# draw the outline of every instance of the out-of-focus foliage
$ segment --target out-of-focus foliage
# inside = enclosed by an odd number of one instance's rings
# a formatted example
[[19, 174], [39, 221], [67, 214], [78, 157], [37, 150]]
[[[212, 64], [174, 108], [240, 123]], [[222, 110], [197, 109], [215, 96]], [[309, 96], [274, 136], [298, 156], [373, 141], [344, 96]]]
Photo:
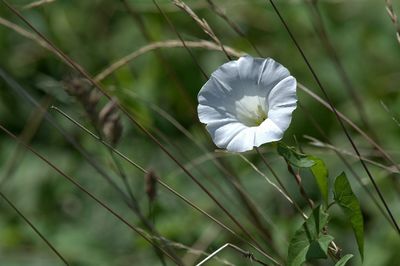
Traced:
[[[215, 149], [196, 115], [197, 93], [205, 80], [198, 67], [184, 48], [160, 48], [157, 53], [149, 52], [140, 56], [101, 82], [105, 90], [121, 102], [133, 116], [159, 139], [249, 231], [275, 257], [285, 261], [290, 240], [304, 221], [291, 205], [255, 171], [238, 156], [219, 152], [215, 153], [237, 178], [262, 213], [263, 233], [254, 226], [254, 220], [225, 174], [221, 173], [203, 150], [153, 109], [152, 104], [165, 110], [212, 153]], [[362, 102], [369, 128], [361, 120], [355, 104], [315, 29], [315, 17], [308, 1], [275, 1], [327, 90], [336, 107], [375, 139], [399, 163], [400, 127], [394, 120], [400, 115], [400, 46], [395, 37], [395, 29], [385, 10], [385, 1], [318, 1], [324, 26], [348, 76]], [[161, 265], [152, 246], [32, 154], [0, 132], [0, 189], [31, 221], [72, 265]], [[52, 53], [5, 24], [3, 18], [28, 31], [27, 26], [0, 1], [0, 73], [4, 73], [0, 79], [0, 124], [28, 141], [33, 147], [133, 224], [145, 227], [122, 200], [121, 196], [41, 114], [20, 91], [24, 91], [46, 108], [54, 105], [94, 132], [95, 128], [79, 101], [65, 92], [64, 85], [81, 76]], [[152, 42], [179, 39], [151, 0], [126, 0], [143, 21], [146, 35], [122, 1], [54, 1], [35, 8], [23, 8], [32, 1], [9, 1], [43, 34], [93, 76], [117, 60]], [[330, 174], [330, 180], [345, 170], [354, 192], [360, 200], [365, 220], [365, 252], [364, 265], [397, 265], [400, 261], [400, 241], [399, 237], [346, 166], [331, 149], [312, 146], [305, 135], [325, 141], [310, 119], [310, 114], [377, 199], [376, 194], [333, 114], [303, 91], [298, 90], [299, 102], [307, 109], [296, 109], [290, 129], [285, 133], [285, 141], [324, 160]], [[248, 39], [259, 49], [264, 57], [272, 57], [287, 67], [298, 81], [317, 94], [321, 95], [306, 65], [268, 2], [259, 0], [213, 0], [245, 34], [247, 40], [237, 35], [227, 23], [212, 11], [206, 1], [185, 1], [200, 17], [205, 18], [223, 43], [237, 50], [257, 56]], [[144, 174], [123, 160], [118, 159], [142, 211], [155, 225], [160, 234], [172, 241], [210, 253], [228, 242], [250, 251], [258, 258], [267, 261], [264, 257], [159, 185], [154, 203], [150, 205], [146, 196]], [[123, 133], [117, 149], [146, 169], [152, 169], [162, 180], [238, 232], [238, 228], [194, 182], [123, 114]], [[0, 265], [63, 265], [50, 249], [4, 201], [0, 201]], [[397, 168], [383, 158], [360, 134], [348, 128], [363, 156], [370, 160], [368, 166], [396, 218], [400, 220], [400, 183]], [[63, 133], [73, 138], [85, 149], [100, 168], [107, 172], [120, 187], [125, 188], [108, 149], [53, 109], [48, 109], [50, 115], [61, 127]], [[191, 18], [168, 1], [158, 0], [159, 5], [185, 40], [210, 40]], [[329, 232], [345, 253], [357, 254], [357, 245], [346, 217], [333, 205]], [[310, 212], [284, 162], [273, 147], [266, 145], [262, 151], [294, 198], [306, 212]], [[223, 53], [194, 47], [192, 53], [207, 75], [227, 60]], [[320, 192], [311, 172], [306, 170], [301, 172], [305, 188], [314, 201], [322, 203]], [[252, 265], [242, 255], [228, 249], [218, 256], [237, 265]], [[172, 247], [189, 265], [199, 260], [199, 256], [176, 245]], [[248, 153], [247, 157], [267, 175], [271, 175], [256, 153]], [[360, 256], [354, 256], [347, 265], [361, 265]], [[99, 108], [107, 104], [104, 96], [98, 103]], [[217, 260], [208, 265], [222, 265]], [[399, 14], [400, 4], [394, 3]]]

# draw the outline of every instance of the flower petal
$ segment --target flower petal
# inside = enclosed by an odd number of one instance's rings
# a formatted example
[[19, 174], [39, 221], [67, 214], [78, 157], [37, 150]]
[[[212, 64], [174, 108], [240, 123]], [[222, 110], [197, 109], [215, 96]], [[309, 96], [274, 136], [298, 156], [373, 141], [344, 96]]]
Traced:
[[[284, 67], [270, 58], [265, 59], [263, 58], [254, 58], [250, 56], [244, 56], [235, 61], [233, 61], [223, 64], [222, 66], [212, 73], [210, 80], [215, 80], [220, 84], [216, 87], [220, 93], [228, 94], [231, 97], [239, 99], [244, 95], [251, 96], [267, 96], [270, 90], [281, 80], [289, 76], [290, 74], [288, 70]], [[203, 87], [199, 94], [200, 96], [203, 89], [207, 84]]]
[[[238, 61], [231, 61], [224, 64], [211, 74], [210, 80], [220, 93], [229, 93], [237, 89], [237, 83], [240, 78], [238, 72]], [[199, 96], [202, 91], [204, 89], [202, 88], [199, 93]]]
[[272, 59], [254, 58], [246, 56], [224, 64], [211, 74], [210, 78], [199, 91], [198, 98], [199, 102], [198, 109], [199, 120], [204, 123], [214, 142], [217, 146], [232, 152], [242, 152], [250, 150], [265, 143], [280, 140], [290, 123], [292, 113], [296, 106], [297, 101], [296, 92], [296, 80], [292, 77], [287, 69]]
[[296, 88], [297, 85], [295, 77], [289, 76], [279, 82], [270, 92], [268, 96], [268, 98], [269, 108], [272, 109], [294, 105], [296, 105], [297, 101]]
[[279, 129], [283, 131], [286, 131], [289, 126], [291, 122], [292, 116], [292, 112], [295, 110], [296, 106], [291, 107], [283, 108], [282, 108], [274, 110], [271, 110], [268, 115], [268, 118], [273, 121], [276, 126], [278, 126]]
[[[235, 95], [234, 94], [232, 89], [225, 81], [230, 78], [225, 77], [224, 83], [221, 78], [217, 78], [212, 75], [211, 77], [205, 84], [201, 89], [198, 96], [199, 105], [208, 106], [213, 108], [221, 113], [226, 113], [234, 116], [235, 112], [235, 98], [231, 95]], [[204, 121], [200, 122], [208, 123]]]
[[214, 107], [206, 105], [199, 104], [197, 109], [200, 122], [204, 123], [205, 124], [211, 123], [217, 121], [233, 122], [237, 122], [237, 120], [234, 115], [233, 115], [228, 112], [223, 108]]
[[268, 116], [283, 132], [287, 129], [291, 122], [292, 112], [296, 109], [297, 103], [296, 86], [297, 86], [295, 78], [289, 76], [277, 84], [271, 91], [268, 97], [269, 107]]
[[259, 73], [258, 77], [257, 84], [267, 90], [267, 94], [268, 94], [270, 90], [276, 86], [280, 81], [290, 76], [290, 73], [287, 68], [270, 58], [264, 59], [260, 58], [256, 59], [262, 61], [262, 65], [260, 68], [258, 73]]
[[240, 123], [239, 122], [227, 123], [220, 121], [222, 122], [215, 122], [207, 124], [206, 128], [210, 134], [212, 138], [214, 143], [220, 148], [226, 149], [231, 140], [234, 138], [242, 131], [246, 129], [247, 127]]
[[239, 58], [237, 61], [238, 66], [237, 69], [238, 74], [240, 79], [243, 80], [249, 81], [255, 84], [257, 84], [257, 80], [260, 72], [260, 70], [262, 70], [264, 62], [265, 62], [269, 59], [255, 58], [254, 58], [250, 56], [246, 56]]
[[258, 147], [265, 143], [273, 142], [282, 139], [284, 131], [281, 130], [272, 120], [268, 118], [263, 122], [260, 126], [256, 127], [255, 133], [254, 146]]
[[255, 131], [256, 127], [246, 127], [245, 129], [241, 131], [233, 138], [231, 140], [227, 146], [226, 148], [228, 151], [235, 152], [243, 152], [248, 151], [253, 149], [254, 145]]

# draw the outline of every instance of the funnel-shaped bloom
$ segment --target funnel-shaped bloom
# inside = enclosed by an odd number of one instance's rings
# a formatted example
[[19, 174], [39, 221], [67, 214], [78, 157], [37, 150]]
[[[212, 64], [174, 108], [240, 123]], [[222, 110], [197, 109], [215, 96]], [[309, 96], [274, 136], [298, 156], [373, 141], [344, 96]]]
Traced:
[[252, 150], [254, 146], [258, 147], [263, 144], [280, 140], [291, 121], [291, 116], [297, 105], [296, 88], [296, 80], [285, 67], [271, 59], [255, 58], [246, 56], [224, 64], [217, 69], [201, 89], [198, 95], [198, 113], [200, 121], [204, 123], [214, 142], [218, 147], [234, 152], [241, 152]]

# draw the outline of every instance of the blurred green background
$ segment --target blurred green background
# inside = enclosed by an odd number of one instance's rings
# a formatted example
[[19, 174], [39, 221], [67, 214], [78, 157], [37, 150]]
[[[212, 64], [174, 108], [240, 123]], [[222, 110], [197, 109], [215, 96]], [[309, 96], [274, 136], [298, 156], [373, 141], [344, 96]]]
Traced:
[[[275, 257], [286, 259], [289, 240], [302, 221], [300, 215], [259, 175], [236, 155], [216, 153], [237, 176], [261, 212], [263, 225], [272, 236], [268, 242], [251, 222], [252, 218], [232, 186], [200, 149], [180, 131], [150, 107], [154, 105], [166, 111], [212, 153], [215, 148], [196, 116], [197, 94], [205, 80], [196, 64], [184, 48], [162, 48], [156, 51], [143, 54], [102, 81], [103, 88], [115, 97], [185, 165], [264, 246]], [[385, 9], [385, 1], [319, 1], [318, 5], [326, 32], [364, 108], [369, 128], [361, 121], [356, 105], [316, 30], [315, 15], [309, 1], [276, 1], [279, 7], [338, 109], [377, 140], [395, 160], [399, 161], [400, 128], [396, 119], [400, 112], [400, 45], [396, 40], [394, 27]], [[148, 243], [34, 155], [18, 145], [2, 132], [0, 138], [1, 191], [18, 207], [72, 265], [161, 265], [157, 255]], [[64, 86], [80, 76], [47, 49], [18, 32], [19, 27], [31, 32], [27, 26], [1, 2], [0, 5], [0, 124], [28, 140], [33, 147], [133, 224], [144, 226], [122, 200], [121, 196], [53, 126], [43, 118], [37, 108], [25, 96], [30, 96], [47, 108], [54, 105], [93, 131], [93, 126], [79, 99], [66, 94]], [[152, 42], [179, 39], [151, 0], [107, 1], [69, 1], [59, 0], [36, 7], [27, 6], [31, 1], [9, 1], [43, 34], [93, 76], [117, 60]], [[254, 0], [218, 0], [214, 1], [243, 32], [247, 38], [241, 37], [222, 19], [214, 13], [206, 1], [185, 1], [201, 18], [205, 18], [224, 44], [242, 52], [257, 56], [248, 39], [252, 42], [265, 57], [272, 57], [287, 67], [298, 81], [316, 93], [320, 93], [313, 78], [268, 1]], [[122, 160], [118, 159], [144, 215], [154, 222], [161, 235], [187, 247], [211, 252], [228, 242], [234, 243], [261, 258], [259, 254], [162, 187], [158, 187], [155, 201], [151, 205], [146, 195], [144, 174]], [[398, 265], [400, 261], [400, 242], [397, 235], [359, 184], [331, 149], [314, 147], [304, 135], [323, 139], [302, 109], [298, 109], [285, 136], [285, 142], [298, 145], [306, 152], [323, 158], [330, 169], [330, 179], [344, 171], [348, 172], [354, 190], [361, 202], [365, 220], [365, 259], [363, 265]], [[121, 115], [123, 132], [117, 148], [144, 168], [153, 170], [163, 180], [196, 204], [236, 230], [235, 225], [193, 181], [125, 116]], [[64, 265], [6, 202], [0, 201], [0, 265]], [[400, 195], [399, 176], [392, 164], [381, 158], [375, 149], [353, 130], [349, 129], [362, 154], [374, 163], [368, 165], [396, 218], [400, 220]], [[107, 149], [53, 109], [49, 109], [49, 115], [62, 129], [88, 152], [91, 158], [123, 188], [117, 169]], [[338, 149], [354, 153], [332, 113], [299, 89], [299, 99]], [[158, 0], [159, 4], [183, 38], [189, 41], [210, 40], [188, 15], [166, 0]], [[350, 265], [362, 265], [352, 231], [339, 210], [334, 206], [334, 215], [329, 229], [344, 252], [356, 254]], [[266, 144], [262, 150], [300, 205], [308, 211], [295, 183], [272, 146]], [[191, 52], [208, 75], [227, 60], [223, 53], [194, 47]], [[232, 250], [226, 250], [218, 256], [236, 265], [251, 265], [251, 262]], [[307, 191], [316, 202], [320, 202], [319, 192], [310, 174], [304, 170], [303, 179]], [[176, 244], [172, 249], [190, 265], [198, 261], [201, 257]], [[346, 154], [346, 159], [368, 187], [372, 188], [357, 159]], [[247, 157], [265, 173], [271, 175], [256, 154], [250, 152]], [[107, 103], [103, 97], [99, 103], [99, 109]], [[400, 12], [400, 3], [394, 1], [395, 8]], [[223, 265], [216, 260], [208, 265]], [[333, 265], [331, 261], [314, 264]]]

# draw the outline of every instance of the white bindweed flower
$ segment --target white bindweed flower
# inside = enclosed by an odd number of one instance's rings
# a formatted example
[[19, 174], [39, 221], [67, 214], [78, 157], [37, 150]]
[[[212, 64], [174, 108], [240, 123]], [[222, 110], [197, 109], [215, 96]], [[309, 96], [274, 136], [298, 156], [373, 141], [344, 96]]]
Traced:
[[218, 147], [233, 152], [241, 152], [252, 150], [254, 146], [258, 147], [263, 144], [280, 140], [291, 121], [292, 113], [297, 107], [296, 80], [285, 67], [271, 59], [255, 58], [246, 55], [237, 60], [226, 63], [219, 67], [201, 89], [198, 95], [198, 113], [200, 121], [204, 123], [214, 142]]

